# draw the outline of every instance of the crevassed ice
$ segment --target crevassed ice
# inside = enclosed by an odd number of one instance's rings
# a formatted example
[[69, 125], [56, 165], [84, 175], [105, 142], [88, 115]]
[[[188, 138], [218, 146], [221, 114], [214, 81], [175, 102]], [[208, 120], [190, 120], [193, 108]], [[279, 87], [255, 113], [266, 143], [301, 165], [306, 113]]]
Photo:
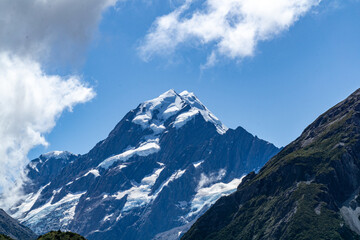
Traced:
[[152, 197], [150, 196], [149, 195], [151, 191], [151, 187], [155, 184], [156, 180], [165, 167], [163, 167], [154, 171], [154, 173], [142, 179], [141, 183], [137, 186], [133, 186], [133, 187], [125, 191], [119, 192], [112, 196], [116, 198], [117, 199], [121, 199], [125, 196], [127, 195], [127, 200], [122, 210], [122, 212], [128, 211], [129, 210], [133, 208], [142, 206], [148, 203], [152, 200]]
[[12, 215], [12, 217], [17, 219], [21, 219], [25, 213], [29, 211], [35, 203], [39, 197], [41, 193], [46, 187], [50, 185], [50, 183], [47, 184], [39, 189], [38, 192], [35, 193], [31, 193], [26, 196], [25, 197], [24, 201], [17, 207], [15, 214]]
[[166, 186], [171, 182], [179, 178], [184, 174], [186, 170], [179, 170], [172, 174], [167, 180], [163, 182], [159, 188], [154, 194], [150, 195], [151, 189], [154, 185], [158, 177], [165, 167], [163, 167], [154, 171], [154, 173], [142, 179], [141, 183], [137, 186], [134, 186], [128, 190], [123, 191], [119, 192], [112, 196], [117, 199], [121, 199], [127, 195], [127, 200], [121, 212], [125, 212], [137, 207], [140, 207], [149, 204], [152, 200], [156, 199], [159, 194], [163, 189]]
[[[133, 122], [140, 125], [144, 128], [151, 128], [155, 134], [159, 134], [165, 130], [164, 124], [166, 120], [175, 115], [180, 111], [189, 105], [190, 107], [189, 111], [181, 114], [176, 118], [173, 124], [173, 127], [179, 128], [185, 125], [189, 121], [194, 118], [197, 114], [201, 114], [205, 120], [214, 124], [219, 134], [223, 134], [229, 129], [221, 123], [219, 119], [208, 110], [193, 93], [189, 93], [188, 91], [184, 91], [178, 95], [174, 90], [169, 90], [158, 97], [149, 101], [142, 103], [139, 111], [133, 120]], [[156, 117], [154, 116], [156, 113]]]
[[198, 189], [196, 194], [191, 202], [191, 209], [189, 213], [188, 213], [186, 217], [189, 218], [200, 213], [203, 209], [208, 208], [216, 202], [220, 197], [228, 195], [234, 192], [245, 176], [242, 176], [244, 177], [233, 179], [231, 182], [227, 183], [221, 183], [223, 182], [213, 184], [209, 187], [200, 188]]
[[21, 222], [29, 226], [33, 229], [38, 233], [43, 231], [46, 229], [37, 229], [36, 224], [42, 221], [46, 221], [46, 219], [51, 219], [51, 215], [61, 215], [60, 222], [61, 228], [64, 230], [73, 218], [75, 214], [75, 210], [81, 196], [87, 192], [81, 192], [79, 193], [69, 193], [59, 201], [53, 204], [52, 203], [54, 198], [54, 194], [48, 202], [40, 207], [29, 212], [25, 217], [26, 218], [21, 219]]
[[147, 156], [154, 153], [158, 152], [160, 149], [160, 147], [158, 143], [160, 139], [151, 139], [146, 142], [142, 143], [139, 147], [128, 150], [120, 154], [111, 157], [106, 159], [97, 166], [106, 169], [108, 169], [114, 162], [121, 161], [123, 162], [126, 161], [135, 155], [142, 156]]

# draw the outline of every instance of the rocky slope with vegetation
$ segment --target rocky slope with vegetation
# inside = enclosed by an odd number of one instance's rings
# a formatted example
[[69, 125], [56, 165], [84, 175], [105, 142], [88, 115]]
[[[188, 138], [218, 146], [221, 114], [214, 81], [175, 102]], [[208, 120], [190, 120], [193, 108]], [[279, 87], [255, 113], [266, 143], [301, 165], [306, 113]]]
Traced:
[[37, 238], [37, 240], [86, 240], [86, 239], [78, 234], [70, 232], [61, 232], [60, 230], [58, 231], [52, 231], [46, 234], [42, 235]]
[[[52, 231], [46, 234], [40, 236], [35, 239], [37, 240], [86, 240], [86, 239], [78, 234], [70, 232], [63, 232], [59, 230], [60, 231]], [[9, 237], [6, 235], [0, 234], [0, 240], [14, 240], [14, 239]], [[24, 240], [33, 240], [36, 238], [24, 238]]]
[[359, 194], [360, 184], [360, 88], [346, 99], [323, 114], [304, 130], [300, 137], [287, 146], [264, 166], [258, 174], [251, 173], [243, 180], [234, 194], [222, 198], [200, 218], [184, 236], [183, 240], [219, 239], [223, 240], [234, 239], [252, 240], [269, 239], [360, 239], [360, 198]]

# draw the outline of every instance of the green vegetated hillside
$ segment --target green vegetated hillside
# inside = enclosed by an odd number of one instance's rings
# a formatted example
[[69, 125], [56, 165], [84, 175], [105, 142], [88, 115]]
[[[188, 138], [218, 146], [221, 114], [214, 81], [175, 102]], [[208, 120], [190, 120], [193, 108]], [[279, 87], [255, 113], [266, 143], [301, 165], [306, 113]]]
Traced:
[[[86, 240], [86, 239], [78, 234], [70, 232], [52, 231], [48, 233], [40, 236], [36, 239], [39, 240]], [[1, 234], [0, 235], [0, 240], [13, 240], [13, 239], [5, 235]], [[34, 240], [32, 239], [27, 239], [30, 240]]]
[[78, 234], [70, 232], [52, 231], [44, 235], [40, 236], [39, 236], [37, 240], [86, 240], [86, 239]]
[[245, 178], [234, 194], [220, 199], [214, 206], [201, 217], [183, 237], [182, 240], [219, 239], [223, 240], [238, 239], [246, 240], [269, 239], [342, 239], [346, 240], [359, 239], [360, 229], [360, 198], [359, 194], [360, 184], [360, 88], [349, 97], [322, 115], [306, 128], [300, 137], [286, 147], [266, 164], [258, 174], [252, 173]]

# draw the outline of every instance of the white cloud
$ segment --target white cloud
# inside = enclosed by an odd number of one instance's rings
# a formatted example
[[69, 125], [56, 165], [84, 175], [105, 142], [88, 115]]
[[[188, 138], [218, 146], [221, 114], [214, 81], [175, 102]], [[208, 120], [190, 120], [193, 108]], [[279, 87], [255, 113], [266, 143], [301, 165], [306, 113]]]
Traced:
[[188, 42], [204, 45], [214, 46], [212, 52], [208, 58], [208, 62], [204, 67], [214, 65], [218, 56], [225, 56], [231, 59], [237, 59], [247, 57], [253, 55], [258, 42], [268, 40], [286, 30], [313, 7], [319, 4], [321, 0], [210, 0], [201, 0], [201, 4], [195, 0], [186, 0], [182, 5], [169, 14], [159, 17], [154, 23], [139, 49], [141, 56], [146, 60], [150, 59], [154, 54], [168, 54], [174, 52], [179, 45]]
[[[10, 184], [16, 180], [20, 179], [23, 167], [27, 164], [26, 155], [30, 149], [37, 145], [48, 145], [43, 135], [50, 131], [55, 125], [56, 120], [65, 109], [71, 109], [74, 105], [88, 101], [94, 96], [93, 90], [85, 86], [78, 77], [74, 76], [66, 78], [54, 75], [46, 75], [42, 70], [39, 64], [31, 60], [26, 60], [15, 57], [5, 53], [0, 53], [0, 137], [1, 141], [0, 148], [0, 162], [2, 166], [0, 169], [0, 185], [6, 196], [10, 197], [9, 202], [14, 196], [14, 185]], [[12, 194], [6, 194], [11, 191]]]
[[64, 60], [68, 62], [82, 54], [96, 31], [104, 10], [111, 6], [115, 6], [116, 0], [0, 0], [0, 137], [1, 141], [0, 148], [0, 193], [4, 199], [0, 201], [1, 207], [9, 207], [21, 194], [21, 188], [24, 178], [23, 170], [28, 162], [27, 155], [32, 148], [38, 145], [47, 145], [44, 134], [50, 132], [55, 125], [58, 118], [64, 110], [70, 110], [77, 104], [87, 102], [95, 96], [93, 89], [84, 84], [78, 76], [70, 76], [66, 77], [47, 74], [43, 67]]

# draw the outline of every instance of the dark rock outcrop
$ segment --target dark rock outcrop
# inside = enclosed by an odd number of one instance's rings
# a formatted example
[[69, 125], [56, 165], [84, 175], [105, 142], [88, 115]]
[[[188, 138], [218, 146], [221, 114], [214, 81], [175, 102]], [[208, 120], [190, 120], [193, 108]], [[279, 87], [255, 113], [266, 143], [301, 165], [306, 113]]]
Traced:
[[36, 239], [36, 234], [34, 233], [28, 228], [21, 224], [16, 220], [10, 217], [4, 210], [0, 209], [0, 235], [6, 235], [1, 237], [4, 239], [8, 239], [4, 236], [11, 237], [12, 239], [19, 240], [32, 240]]

